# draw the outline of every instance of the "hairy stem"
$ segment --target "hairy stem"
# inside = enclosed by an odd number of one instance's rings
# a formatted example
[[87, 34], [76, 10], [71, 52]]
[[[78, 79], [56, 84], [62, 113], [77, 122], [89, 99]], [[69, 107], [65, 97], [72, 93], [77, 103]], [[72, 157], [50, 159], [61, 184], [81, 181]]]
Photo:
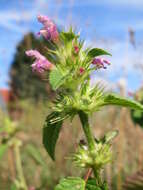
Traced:
[[28, 190], [28, 187], [27, 187], [23, 172], [21, 160], [20, 152], [20, 148], [18, 144], [15, 144], [14, 148], [16, 160], [16, 168], [19, 181], [20, 181], [21, 187], [23, 190]]
[[83, 130], [87, 140], [89, 148], [91, 151], [95, 149], [95, 141], [93, 136], [89, 125], [88, 118], [87, 113], [86, 115], [83, 111], [79, 111], [79, 115]]

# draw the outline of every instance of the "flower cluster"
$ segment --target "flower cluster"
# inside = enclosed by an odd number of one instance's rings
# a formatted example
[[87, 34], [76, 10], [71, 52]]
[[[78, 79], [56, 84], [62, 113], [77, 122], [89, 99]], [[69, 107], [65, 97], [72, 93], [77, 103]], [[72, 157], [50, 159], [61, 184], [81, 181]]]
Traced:
[[[37, 17], [39, 22], [43, 24], [44, 26], [40, 31], [38, 34], [44, 36], [46, 40], [50, 40], [54, 42], [57, 42], [59, 37], [59, 33], [58, 33], [56, 25], [46, 16], [38, 15], [38, 17]], [[28, 50], [27, 52], [26, 50], [26, 55], [32, 57], [33, 57], [37, 60], [32, 64], [32, 71], [35, 72], [39, 73], [43, 73], [48, 70], [50, 70], [52, 69], [54, 65], [49, 61], [48, 61], [46, 57], [42, 55], [36, 50]]]
[[78, 54], [79, 52], [79, 48], [76, 44], [76, 46], [74, 46], [74, 50], [75, 54]]
[[95, 166], [97, 170], [99, 170], [103, 168], [103, 166], [111, 161], [112, 161], [112, 157], [111, 144], [112, 140], [117, 136], [118, 132], [116, 129], [115, 131], [109, 132], [101, 139], [99, 140], [95, 139], [95, 149], [91, 152], [86, 144], [84, 145], [79, 145], [78, 149], [76, 153], [73, 158], [73, 159], [75, 162], [75, 164], [81, 167], [86, 168], [90, 167]]
[[95, 166], [97, 170], [102, 169], [104, 165], [111, 161], [112, 159], [112, 153], [109, 145], [103, 145], [100, 143], [101, 144], [97, 144], [96, 148], [92, 153], [90, 152], [92, 151], [88, 150], [88, 147], [84, 145], [79, 147], [77, 152], [74, 156], [74, 160], [75, 162], [78, 166], [86, 168]]
[[[43, 28], [40, 30], [39, 35], [42, 35], [46, 40], [50, 40], [51, 43], [54, 43], [54, 49], [48, 49], [47, 53], [47, 57], [43, 56], [36, 50], [32, 50], [26, 51], [26, 55], [33, 57], [36, 59], [32, 66], [32, 72], [36, 72], [41, 74], [49, 70], [52, 70], [50, 77], [50, 83], [54, 90], [60, 87], [71, 89], [75, 91], [81, 83], [89, 77], [90, 77], [91, 71], [103, 68], [104, 70], [106, 67], [106, 65], [111, 65], [107, 60], [96, 57], [102, 55], [109, 55], [109, 53], [97, 48], [91, 49], [87, 48], [87, 49], [83, 48], [83, 42], [79, 40], [79, 35], [77, 35], [73, 32], [72, 28], [67, 32], [62, 31], [59, 33], [55, 24], [47, 16], [39, 15], [37, 16], [38, 21], [43, 24]], [[47, 60], [50, 55], [51, 61]], [[54, 69], [56, 73], [52, 72]]]
[[32, 64], [32, 70], [33, 72], [42, 73], [45, 71], [50, 70], [53, 68], [53, 64], [51, 63], [42, 55], [36, 50], [28, 50], [27, 52], [26, 50], [26, 55], [32, 57], [33, 57], [37, 60]]
[[38, 34], [43, 36], [46, 38], [44, 39], [55, 41], [53, 42], [57, 42], [59, 37], [59, 33], [58, 33], [56, 25], [46, 16], [40, 15], [38, 15], [38, 21], [43, 24], [44, 27], [42, 28]]
[[105, 59], [101, 58], [94, 58], [92, 62], [92, 64], [96, 66], [97, 69], [103, 68], [104, 69], [108, 68], [106, 66], [106, 65], [110, 65], [110, 62]]

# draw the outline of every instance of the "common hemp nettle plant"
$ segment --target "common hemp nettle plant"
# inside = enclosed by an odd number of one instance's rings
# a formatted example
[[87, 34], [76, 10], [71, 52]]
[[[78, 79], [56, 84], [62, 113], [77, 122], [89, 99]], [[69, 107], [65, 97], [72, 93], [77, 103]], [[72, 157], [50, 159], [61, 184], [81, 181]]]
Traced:
[[79, 143], [78, 147], [72, 158], [73, 162], [80, 168], [84, 168], [89, 169], [85, 179], [78, 177], [69, 177], [62, 179], [59, 184], [55, 187], [55, 190], [109, 190], [107, 183], [101, 178], [101, 172], [106, 164], [112, 161], [112, 153], [111, 149], [112, 141], [119, 132], [115, 130], [107, 133], [103, 138], [99, 139], [95, 138], [91, 130], [91, 127], [89, 123], [89, 119], [90, 115], [99, 110], [104, 106], [113, 105], [128, 107], [134, 109], [143, 111], [143, 106], [137, 102], [132, 100], [123, 98], [117, 95], [104, 92], [104, 88], [100, 85], [91, 86], [91, 74], [97, 70], [106, 69], [111, 63], [105, 59], [101, 58], [102, 55], [110, 56], [111, 54], [99, 48], [84, 48], [84, 41], [80, 40], [80, 35], [75, 33], [71, 27], [68, 31], [58, 32], [56, 25], [46, 16], [38, 15], [38, 21], [44, 26], [37, 35], [42, 35], [45, 39], [51, 42], [53, 48], [51, 49], [45, 48], [47, 57], [42, 55], [36, 50], [30, 50], [26, 51], [27, 56], [33, 57], [35, 61], [32, 65], [32, 70], [48, 79], [53, 90], [57, 92], [56, 98], [52, 103], [51, 112], [47, 117], [43, 129], [43, 143], [45, 148], [52, 159], [55, 160], [55, 146], [64, 120], [69, 118], [72, 119], [78, 114], [86, 139], [86, 143], [84, 144]]

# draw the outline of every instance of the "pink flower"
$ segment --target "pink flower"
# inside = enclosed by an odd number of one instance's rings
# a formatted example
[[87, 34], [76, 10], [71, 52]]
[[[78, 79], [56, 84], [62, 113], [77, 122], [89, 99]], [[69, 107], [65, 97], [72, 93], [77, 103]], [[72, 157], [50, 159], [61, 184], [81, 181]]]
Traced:
[[26, 55], [32, 57], [34, 57], [36, 59], [35, 62], [30, 66], [32, 66], [32, 70], [33, 72], [42, 73], [47, 70], [51, 70], [53, 68], [53, 64], [50, 62], [42, 55], [36, 50], [28, 50], [27, 52], [26, 50]]
[[85, 70], [83, 67], [80, 67], [79, 72], [80, 70], [80, 74], [83, 74]]
[[48, 16], [40, 15], [38, 15], [37, 18], [39, 22], [40, 22], [45, 26], [50, 26], [48, 25], [53, 24], [51, 20], [50, 20]]
[[96, 66], [98, 70], [99, 69], [102, 68], [106, 69], [107, 67], [104, 65], [110, 65], [110, 62], [102, 58], [94, 58], [92, 62], [92, 64]]
[[59, 33], [58, 33], [56, 25], [46, 16], [41, 15], [37, 15], [39, 16], [37, 17], [39, 22], [41, 22], [44, 26], [40, 31], [38, 34], [44, 36], [47, 40], [51, 40], [55, 42], [58, 41], [59, 37]]
[[79, 51], [79, 47], [78, 46], [74, 46], [74, 51], [77, 55]]

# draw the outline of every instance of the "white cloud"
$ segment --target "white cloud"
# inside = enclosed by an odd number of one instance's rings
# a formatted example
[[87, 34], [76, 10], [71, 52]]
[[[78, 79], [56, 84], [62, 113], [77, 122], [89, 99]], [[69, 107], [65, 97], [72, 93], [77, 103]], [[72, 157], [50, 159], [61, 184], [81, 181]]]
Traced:
[[139, 7], [143, 5], [143, 1], [141, 0], [102, 0], [102, 3], [110, 4], [118, 6], [120, 5], [121, 6], [135, 6]]
[[[78, 7], [81, 6], [79, 7], [86, 6], [90, 6], [103, 5], [120, 6], [125, 7], [123, 6], [128, 6], [136, 8], [143, 9], [143, 1], [141, 0], [87, 0], [89, 1], [85, 0], [77, 0], [79, 1], [73, 0], [68, 1], [66, 0], [61, 1], [53, 0], [49, 2], [49, 6], [54, 7], [58, 6], [56, 5], [58, 4], [62, 4], [63, 7], [67, 7], [74, 6]], [[46, 5], [46, 1], [44, 0], [42, 1], [44, 2], [43, 5], [45, 3]]]
[[32, 8], [27, 9], [23, 9], [23, 7], [20, 7], [19, 10], [17, 6], [16, 8], [15, 6], [16, 10], [10, 9], [10, 8], [6, 10], [0, 10], [0, 26], [1, 26], [10, 30], [17, 32], [24, 33], [29, 30], [26, 26], [20, 25], [21, 22], [28, 22], [32, 20], [34, 20], [35, 16], [39, 13], [46, 9], [47, 9], [47, 5], [49, 1], [41, 0], [34, 0], [36, 1], [32, 4]]
[[1, 11], [0, 14], [0, 26], [1, 26], [10, 30], [21, 33], [24, 33], [29, 29], [23, 26], [21, 27], [20, 23], [23, 22], [31, 20], [33, 16], [33, 12], [17, 11], [7, 10], [5, 11]]
[[82, 6], [82, 5], [86, 6], [84, 5], [101, 5], [99, 4], [104, 5], [120, 6], [126, 6], [142, 8], [141, 6], [143, 5], [143, 1], [141, 0], [101, 0], [103, 1], [95, 0], [87, 0], [89, 1], [83, 0], [79, 0], [77, 3], [77, 0], [75, 4], [78, 5]]
[[[31, 30], [31, 28], [27, 28], [29, 27], [22, 24], [21, 24], [22, 22], [27, 23], [32, 21], [34, 22], [37, 15], [41, 13], [44, 14], [45, 12], [45, 14], [49, 13], [50, 6], [53, 5], [55, 5], [51, 2], [50, 1], [52, 0], [34, 0], [36, 1], [32, 4], [31, 5], [32, 7], [28, 9], [18, 9], [18, 8], [15, 10], [10, 9], [8, 10], [0, 10], [0, 26], [1, 26], [10, 30], [17, 32], [22, 33], [22, 34], [30, 30]], [[58, 24], [63, 24], [63, 21], [59, 18], [55, 20], [57, 20]], [[55, 4], [56, 5], [54, 6], [58, 6], [58, 4]]]

